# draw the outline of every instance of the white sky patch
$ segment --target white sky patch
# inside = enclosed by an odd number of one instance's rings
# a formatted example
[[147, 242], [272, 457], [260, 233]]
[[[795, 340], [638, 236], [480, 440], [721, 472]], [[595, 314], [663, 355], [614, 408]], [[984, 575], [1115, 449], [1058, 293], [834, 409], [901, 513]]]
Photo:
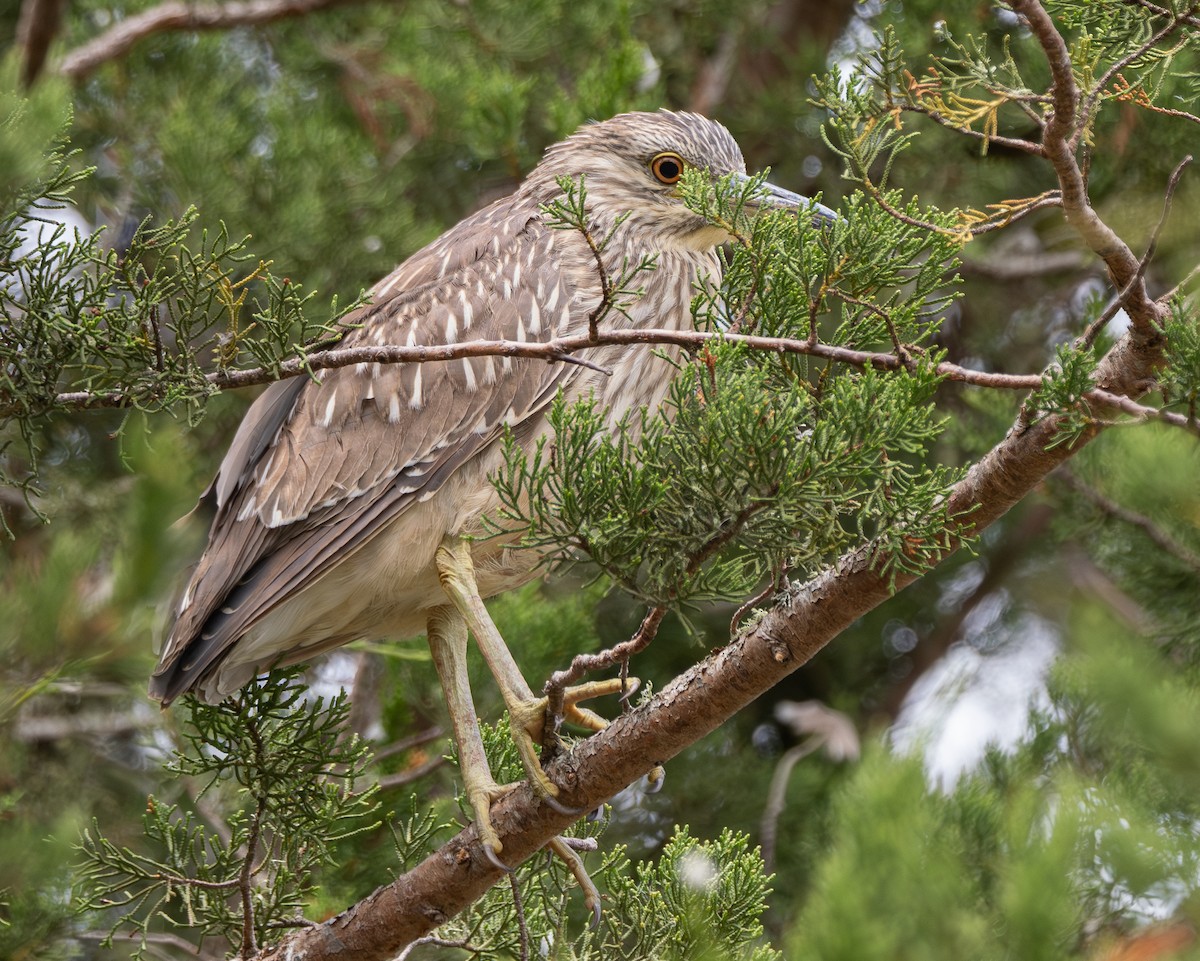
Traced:
[[996, 605], [980, 604], [964, 626], [964, 634], [986, 644], [956, 643], [935, 667], [926, 673], [914, 686], [891, 733], [892, 745], [900, 752], [922, 750], [930, 779], [946, 788], [952, 787], [961, 774], [977, 766], [989, 745], [1009, 750], [1027, 733], [1030, 707], [1048, 705], [1045, 678], [1059, 651], [1058, 635], [1049, 622], [1028, 614], [1009, 624], [998, 623], [1006, 600], [998, 597]]

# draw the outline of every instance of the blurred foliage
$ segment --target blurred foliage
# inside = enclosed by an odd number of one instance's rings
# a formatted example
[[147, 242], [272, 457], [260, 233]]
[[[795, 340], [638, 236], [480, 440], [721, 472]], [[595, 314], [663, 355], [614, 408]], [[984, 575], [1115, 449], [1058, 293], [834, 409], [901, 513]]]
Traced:
[[[153, 35], [73, 87], [47, 75], [25, 96], [14, 93], [15, 48], [0, 73], [0, 286], [8, 305], [44, 304], [42, 345], [64, 372], [81, 344], [129, 333], [108, 360], [158, 358], [142, 327], [148, 304], [182, 304], [167, 287], [183, 275], [246, 299], [237, 331], [289, 319], [236, 362], [268, 362], [325, 328], [361, 291], [463, 214], [510, 190], [549, 144], [583, 121], [626, 109], [705, 104], [775, 183], [841, 203], [842, 221], [805, 239], [803, 222], [761, 217], [730, 254], [722, 301], [697, 305], [713, 327], [738, 314], [757, 333], [808, 336], [786, 305], [811, 302], [823, 341], [890, 352], [894, 334], [867, 303], [890, 314], [899, 341], [970, 368], [1026, 374], [1059, 363], [1028, 415], [1069, 410], [1095, 355], [1072, 346], [1110, 296], [1104, 272], [1052, 208], [966, 242], [965, 228], [1056, 185], [1039, 157], [944, 128], [923, 109], [978, 132], [1036, 139], [1041, 103], [1011, 98], [1046, 89], [1049, 72], [1032, 36], [1002, 7], [987, 4], [750, 2], [418, 3], [364, 4], [257, 28]], [[670, 764], [664, 793], [627, 792], [615, 801], [600, 853], [587, 856], [607, 898], [604, 929], [588, 933], [578, 892], [559, 864], [535, 860], [517, 873], [529, 915], [556, 932], [549, 957], [647, 956], [635, 928], [642, 901], [661, 891], [689, 944], [739, 956], [828, 958], [1099, 957], [1154, 917], [1197, 924], [1195, 829], [1200, 502], [1194, 437], [1154, 424], [1108, 431], [975, 544], [857, 623], [801, 672]], [[0, 489], [0, 517], [11, 531], [0, 558], [0, 958], [117, 957], [69, 907], [71, 847], [94, 817], [114, 846], [139, 850], [147, 795], [190, 812], [193, 801], [166, 783], [158, 760], [186, 741], [175, 713], [162, 717], [143, 698], [157, 616], [202, 531], [172, 525], [206, 485], [245, 406], [246, 397], [143, 392], [138, 407], [177, 401], [172, 413], [48, 413], [58, 374], [43, 380], [28, 441], [40, 454], [40, 490]], [[859, 398], [851, 423], [886, 431], [886, 413], [906, 412], [922, 440], [888, 464], [922, 477], [977, 460], [1012, 426], [1025, 397], [914, 378], [911, 405], [878, 401], [886, 376], [847, 377], [826, 361], [714, 352], [723, 384], [736, 382], [799, 429], [798, 450], [843, 416], [838, 390]], [[1196, 125], [1162, 111], [1196, 111], [1200, 65], [1192, 26], [1107, 76], [1085, 136], [1091, 204], [1138, 253], [1150, 242], [1171, 171], [1194, 146]], [[534, 686], [578, 652], [630, 636], [644, 612], [605, 582], [559, 578], [496, 600], [491, 607]], [[817, 697], [872, 729], [922, 718], [923, 763], [877, 748], [853, 770], [814, 754], [795, 769], [780, 823], [775, 877], [767, 883], [752, 849], [775, 761], [793, 737], [772, 718], [774, 701]], [[457, 814], [454, 768], [442, 764], [416, 782], [419, 800], [385, 789], [392, 825], [339, 843], [306, 907], [311, 918], [332, 914], [430, 850]], [[361, 731], [383, 748], [445, 721], [435, 674], [421, 647], [405, 642], [392, 657], [337, 655], [344, 679], [375, 662], [375, 703]], [[1162, 25], [1144, 4], [1054, 2], [1085, 90]], [[672, 618], [631, 669], [655, 689], [727, 637], [739, 597]], [[1186, 170], [1145, 275], [1156, 295], [1186, 281], [1200, 245], [1200, 183]], [[1177, 293], [1160, 396], [1174, 410], [1194, 413], [1199, 352], [1193, 276]], [[70, 4], [56, 51], [76, 46], [153, 2]], [[481, 921], [495, 956], [517, 956], [511, 891], [501, 885], [457, 925]], [[743, 912], [725, 943], [701, 922], [722, 908], [728, 889], [701, 884], [714, 862], [732, 872]], [[855, 509], [828, 499], [813, 563], [860, 532]], [[445, 751], [445, 737], [384, 756], [372, 768], [384, 775], [416, 772]], [[976, 762], [989, 731], [961, 705], [982, 700], [1022, 733]], [[0, 438], [0, 471], [17, 480], [32, 476], [29, 452], [12, 432]], [[684, 428], [705, 430], [703, 370], [688, 369], [701, 392], [676, 397]], [[1043, 688], [1028, 654], [1039, 637], [1065, 652]], [[58, 284], [99, 297], [107, 275], [121, 288], [94, 320]], [[485, 669], [471, 665], [479, 713], [497, 719], [502, 708]], [[214, 299], [213, 325], [183, 334], [214, 347], [229, 328], [229, 301]], [[674, 476], [677, 518], [703, 478]], [[0, 12], [0, 44], [14, 41], [17, 4]], [[939, 229], [904, 230], [879, 201]], [[99, 390], [115, 385], [103, 366], [85, 371]], [[1025, 681], [1014, 690], [999, 687], [1007, 664]], [[869, 69], [862, 84], [848, 79], [858, 56]], [[1120, 334], [1119, 319], [1097, 342], [1101, 350]], [[591, 520], [620, 534], [616, 513]], [[681, 464], [662, 433], [664, 462]]]
[[[302, 704], [303, 690], [292, 673], [277, 673], [213, 707], [190, 700], [190, 714], [182, 730], [185, 746], [165, 764], [168, 775], [193, 787], [187, 807], [150, 796], [143, 816], [144, 834], [162, 854], [147, 855], [110, 841], [96, 821], [83, 835], [81, 864], [75, 876], [80, 909], [111, 917], [111, 930], [104, 944], [109, 947], [117, 930], [139, 942], [133, 957], [144, 958], [151, 930], [162, 918], [203, 938], [210, 934], [223, 936], [232, 950], [251, 957], [272, 931], [295, 922], [315, 889], [314, 873], [335, 861], [335, 845], [379, 827], [365, 821], [377, 811], [377, 786], [359, 788], [370, 751], [355, 737], [342, 737], [349, 710], [345, 692], [340, 692], [327, 706], [319, 696], [311, 705]], [[194, 811], [208, 801], [222, 814], [215, 826]]]

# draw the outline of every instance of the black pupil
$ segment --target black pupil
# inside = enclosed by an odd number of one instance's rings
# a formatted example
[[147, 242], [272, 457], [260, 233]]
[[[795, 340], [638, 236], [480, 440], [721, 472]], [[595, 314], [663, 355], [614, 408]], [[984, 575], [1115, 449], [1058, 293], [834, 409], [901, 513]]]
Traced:
[[666, 180], [675, 180], [679, 178], [681, 174], [681, 170], [678, 162], [670, 158], [660, 159], [658, 166], [658, 173], [661, 179]]

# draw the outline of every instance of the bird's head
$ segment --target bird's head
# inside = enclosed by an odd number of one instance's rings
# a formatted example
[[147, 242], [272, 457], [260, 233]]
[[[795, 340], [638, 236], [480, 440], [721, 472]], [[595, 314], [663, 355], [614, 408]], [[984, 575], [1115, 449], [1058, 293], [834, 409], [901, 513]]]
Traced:
[[[524, 188], [544, 197], [557, 193], [556, 177], [584, 178], [590, 215], [600, 227], [626, 213], [625, 229], [652, 235], [651, 246], [708, 250], [731, 239], [727, 231], [705, 220], [685, 205], [678, 186], [688, 168], [705, 170], [715, 179], [728, 175], [747, 180], [745, 160], [736, 141], [724, 126], [697, 114], [662, 110], [652, 113], [628, 113], [585, 126], [566, 139], [550, 147], [538, 167], [529, 175]], [[810, 209], [815, 216], [832, 219], [834, 212], [799, 195], [764, 183], [753, 200], [759, 205]]]

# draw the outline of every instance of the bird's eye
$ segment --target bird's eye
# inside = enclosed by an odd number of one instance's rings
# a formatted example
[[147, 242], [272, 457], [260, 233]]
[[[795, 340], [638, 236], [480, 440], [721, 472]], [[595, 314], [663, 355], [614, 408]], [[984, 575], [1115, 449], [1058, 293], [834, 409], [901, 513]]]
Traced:
[[683, 159], [675, 153], [662, 153], [655, 156], [650, 163], [651, 172], [662, 184], [671, 185], [678, 183], [682, 177], [685, 167]]

